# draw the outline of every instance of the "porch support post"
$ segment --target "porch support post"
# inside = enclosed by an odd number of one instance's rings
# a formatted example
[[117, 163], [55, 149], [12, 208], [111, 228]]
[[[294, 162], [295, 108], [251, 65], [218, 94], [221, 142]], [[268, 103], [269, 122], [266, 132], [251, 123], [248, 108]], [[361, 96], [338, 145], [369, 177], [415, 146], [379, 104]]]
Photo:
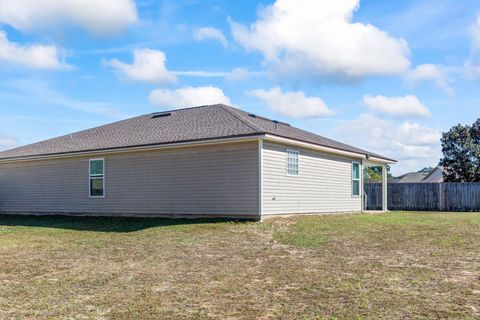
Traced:
[[388, 186], [388, 182], [387, 169], [386, 165], [382, 165], [382, 210], [384, 211], [388, 211], [388, 189], [387, 191]]
[[361, 205], [361, 212], [364, 212], [366, 209], [366, 204], [365, 183], [364, 179], [365, 169], [365, 163], [362, 159], [360, 166], [361, 173], [360, 174], [361, 183], [360, 184]]

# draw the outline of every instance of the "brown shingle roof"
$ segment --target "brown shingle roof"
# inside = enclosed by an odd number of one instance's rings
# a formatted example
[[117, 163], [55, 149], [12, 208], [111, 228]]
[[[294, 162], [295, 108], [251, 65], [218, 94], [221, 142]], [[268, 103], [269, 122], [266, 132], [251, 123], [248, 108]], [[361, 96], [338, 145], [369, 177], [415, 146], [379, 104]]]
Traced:
[[413, 173], [408, 173], [397, 178], [392, 181], [392, 182], [399, 183], [418, 183], [423, 181], [427, 175], [425, 173], [417, 172], [411, 172]]
[[439, 166], [438, 166], [421, 182], [430, 183], [440, 183], [444, 182], [444, 178], [443, 175], [444, 171], [443, 167]]
[[162, 113], [144, 115], [40, 142], [6, 151], [0, 152], [0, 159], [12, 159], [90, 151], [106, 150], [130, 147], [156, 145], [192, 141], [199, 141], [220, 138], [224, 138], [257, 135], [266, 133], [292, 139], [311, 143], [332, 148], [392, 160], [385, 157], [332, 140], [291, 126], [283, 123], [252, 115], [238, 109], [220, 104], [176, 110]]

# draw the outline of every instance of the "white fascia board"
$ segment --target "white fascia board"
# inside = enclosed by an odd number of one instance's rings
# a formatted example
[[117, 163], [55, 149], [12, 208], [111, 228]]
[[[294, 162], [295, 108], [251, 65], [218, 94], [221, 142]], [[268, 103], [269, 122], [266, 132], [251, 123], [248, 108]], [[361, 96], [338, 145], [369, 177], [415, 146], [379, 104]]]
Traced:
[[261, 140], [300, 147], [332, 154], [344, 156], [355, 159], [360, 159], [382, 164], [392, 164], [397, 162], [389, 160], [373, 157], [369, 157], [365, 154], [350, 152], [306, 142], [296, 140], [268, 134], [259, 134], [250, 136], [227, 138], [174, 143], [146, 146], [132, 147], [128, 147], [112, 149], [89, 151], [82, 151], [58, 154], [8, 159], [0, 159], [0, 163], [17, 162], [25, 162], [37, 160], [43, 160], [69, 158], [83, 156], [89, 156], [135, 152], [157, 150], [163, 149], [182, 148], [192, 146], [212, 145], [230, 143]]
[[265, 136], [263, 135], [253, 135], [251, 136], [206, 140], [165, 144], [148, 146], [130, 147], [89, 151], [83, 151], [49, 155], [37, 156], [20, 158], [6, 159], [0, 160], [0, 163], [17, 162], [26, 162], [38, 160], [44, 160], [57, 159], [70, 158], [84, 156], [93, 156], [113, 154], [117, 154], [135, 152], [158, 150], [165, 150], [177, 148], [181, 148], [199, 146], [203, 146], [225, 144], [242, 142], [253, 141], [257, 141]]
[[319, 145], [287, 138], [277, 136], [269, 134], [266, 134], [264, 140], [267, 141], [284, 144], [290, 145], [327, 153], [337, 155], [344, 156], [355, 159], [367, 160], [378, 163], [385, 164], [392, 164], [397, 162], [376, 157], [368, 156], [366, 154], [347, 151]]
[[367, 158], [365, 154], [353, 153], [354, 152], [345, 151], [327, 147], [314, 144], [281, 137], [266, 134], [265, 141], [273, 142], [278, 143], [285, 144], [293, 146], [302, 147], [308, 149], [325, 152], [326, 153], [345, 156], [352, 158], [359, 159], [365, 159]]
[[367, 160], [367, 161], [363, 162], [368, 165], [374, 165], [393, 164], [397, 163], [397, 161], [388, 160], [380, 158], [369, 156]]

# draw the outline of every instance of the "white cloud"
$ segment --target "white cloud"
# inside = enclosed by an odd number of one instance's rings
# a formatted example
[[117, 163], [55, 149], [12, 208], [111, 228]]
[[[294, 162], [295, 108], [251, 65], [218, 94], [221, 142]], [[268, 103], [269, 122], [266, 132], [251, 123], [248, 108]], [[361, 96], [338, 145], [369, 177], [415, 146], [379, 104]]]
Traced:
[[298, 119], [318, 117], [331, 115], [332, 113], [326, 105], [320, 98], [307, 96], [301, 91], [293, 92], [282, 92], [280, 88], [274, 88], [268, 91], [261, 89], [253, 90], [249, 92], [249, 94], [258, 98], [270, 108], [274, 112], [278, 114]]
[[2, 83], [2, 86], [9, 89], [8, 91], [0, 91], [0, 95], [4, 97], [3, 100], [10, 99], [19, 105], [29, 104], [52, 107], [56, 106], [87, 113], [115, 118], [116, 119], [129, 117], [128, 115], [118, 110], [118, 103], [112, 103], [96, 101], [87, 101], [68, 96], [51, 87], [50, 83], [46, 81], [38, 79], [14, 79], [10, 78], [8, 82]]
[[61, 27], [65, 25], [78, 26], [85, 29], [92, 34], [101, 35], [109, 35], [118, 33], [128, 26], [138, 20], [135, 1], [131, 0], [44, 0], [17, 0], [13, 1], [9, 0], [0, 0], [0, 23], [8, 24], [17, 29], [23, 31], [34, 31], [40, 29], [51, 29]]
[[228, 42], [223, 33], [218, 29], [211, 27], [204, 27], [197, 29], [194, 33], [194, 39], [198, 41], [213, 40], [219, 42], [222, 46], [226, 48], [228, 46]]
[[9, 41], [6, 32], [0, 30], [0, 61], [4, 61], [8, 63], [12, 63], [38, 69], [59, 69], [66, 66], [60, 61], [56, 46], [37, 45], [39, 44], [23, 46]]
[[171, 108], [175, 109], [188, 107], [223, 103], [224, 104], [231, 105], [231, 101], [220, 88], [209, 86], [202, 87], [184, 87], [176, 90], [158, 89], [152, 91], [149, 96], [149, 100], [151, 104], [167, 108]]
[[176, 79], [175, 75], [170, 72], [165, 65], [166, 61], [166, 55], [161, 51], [146, 49], [142, 50], [135, 50], [133, 54], [133, 64], [127, 64], [116, 59], [111, 60], [107, 62], [109, 65], [121, 74], [126, 77], [133, 80], [157, 83], [174, 83]]
[[192, 70], [188, 71], [172, 71], [172, 74], [179, 76], [193, 77], [208, 78], [223, 78], [228, 76], [229, 74], [228, 72], [216, 71], [193, 70]]
[[472, 41], [472, 45], [475, 50], [480, 50], [480, 14], [478, 14], [475, 22], [472, 26], [471, 29]]
[[399, 141], [415, 146], [425, 146], [436, 145], [439, 143], [441, 136], [440, 132], [436, 130], [432, 130], [428, 128], [423, 127], [416, 123], [405, 122], [398, 128]]
[[414, 69], [406, 73], [405, 78], [406, 82], [411, 86], [413, 86], [423, 81], [433, 81], [437, 87], [441, 90], [446, 94], [450, 96], [453, 94], [453, 88], [449, 84], [452, 80], [449, 76], [448, 71], [444, 68], [436, 65], [430, 64], [423, 64], [418, 66]]
[[4, 150], [13, 148], [17, 146], [18, 144], [18, 140], [14, 137], [9, 135], [1, 134], [0, 135], [0, 150]]
[[177, 76], [195, 77], [206, 78], [225, 78], [227, 81], [236, 82], [244, 81], [251, 78], [256, 77], [260, 77], [266, 73], [259, 71], [252, 71], [247, 69], [241, 68], [236, 68], [229, 72], [221, 71], [207, 71], [201, 70], [179, 71], [172, 71], [171, 73]]
[[480, 78], [480, 14], [478, 14], [475, 23], [470, 27], [471, 41], [471, 45], [470, 54], [469, 58], [465, 61], [465, 67], [467, 75], [472, 78]]
[[254, 71], [243, 68], [234, 68], [228, 75], [227, 73], [226, 79], [227, 81], [236, 82], [246, 81], [248, 79], [256, 77], [260, 77], [266, 73], [259, 71]]
[[277, 0], [274, 4], [266, 7], [260, 12], [258, 21], [249, 27], [231, 21], [232, 34], [237, 41], [249, 50], [259, 50], [264, 56], [266, 62], [278, 72], [303, 78], [306, 75], [315, 76], [331, 76], [343, 78], [360, 78], [373, 75], [382, 75], [401, 74], [408, 71], [410, 64], [408, 44], [402, 39], [393, 38], [385, 32], [370, 24], [353, 22], [353, 15], [359, 7], [359, 0], [340, 0], [336, 1], [322, 0]]
[[480, 64], [476, 65], [477, 64], [472, 64], [471, 62], [467, 62], [465, 65], [466, 70], [466, 74], [468, 78], [471, 78], [476, 79], [480, 78]]
[[422, 126], [416, 123], [408, 122], [404, 122], [399, 125], [368, 113], [361, 115], [357, 118], [344, 124], [339, 128], [338, 133], [346, 142], [373, 152], [398, 160], [399, 162], [393, 166], [392, 171], [397, 175], [412, 171], [417, 171], [424, 167], [437, 165], [441, 156], [441, 148], [440, 144], [441, 132], [438, 130]]
[[419, 101], [417, 97], [413, 95], [409, 95], [402, 97], [387, 97], [379, 95], [375, 96], [366, 95], [362, 98], [364, 103], [370, 110], [390, 115], [396, 117], [425, 117], [430, 116], [430, 111]]

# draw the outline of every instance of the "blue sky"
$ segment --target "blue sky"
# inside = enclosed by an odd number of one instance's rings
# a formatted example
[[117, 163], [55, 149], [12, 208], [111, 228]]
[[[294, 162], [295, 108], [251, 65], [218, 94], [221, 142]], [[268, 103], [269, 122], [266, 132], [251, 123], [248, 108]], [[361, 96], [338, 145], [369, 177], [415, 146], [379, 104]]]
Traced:
[[137, 115], [200, 104], [226, 102], [245, 110], [280, 120], [316, 133], [398, 159], [399, 163], [393, 167], [394, 175], [435, 165], [441, 156], [439, 140], [442, 133], [457, 123], [471, 123], [480, 116], [480, 4], [476, 1], [379, 1], [356, 0], [326, 1], [287, 0], [267, 1], [203, 1], [105, 0], [100, 4], [93, 0], [50, 1], [29, 0], [0, 1], [0, 149], [7, 149]]

